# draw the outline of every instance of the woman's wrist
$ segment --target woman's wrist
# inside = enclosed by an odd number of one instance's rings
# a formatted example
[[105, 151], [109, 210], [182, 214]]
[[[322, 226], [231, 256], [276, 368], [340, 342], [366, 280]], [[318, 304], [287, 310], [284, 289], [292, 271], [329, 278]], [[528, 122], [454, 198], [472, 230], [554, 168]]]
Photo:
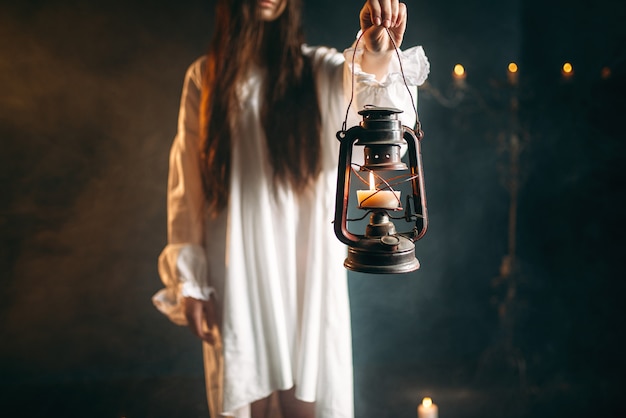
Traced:
[[361, 67], [364, 72], [375, 75], [377, 80], [382, 81], [388, 72], [390, 62], [393, 55], [393, 50], [387, 51], [373, 52], [364, 47], [361, 62]]
[[367, 46], [363, 48], [363, 54], [375, 59], [388, 59], [392, 57], [394, 50], [395, 49], [387, 49], [375, 51], [370, 49]]

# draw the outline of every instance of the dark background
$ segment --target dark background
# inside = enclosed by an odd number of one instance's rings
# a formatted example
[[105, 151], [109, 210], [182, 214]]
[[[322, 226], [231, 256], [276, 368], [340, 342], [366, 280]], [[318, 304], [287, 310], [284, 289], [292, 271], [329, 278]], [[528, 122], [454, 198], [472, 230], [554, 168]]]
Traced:
[[[625, 140], [622, 128], [626, 90], [626, 8], [623, 1], [452, 0], [436, 2], [408, 1], [410, 25], [403, 46], [423, 44], [431, 63], [430, 81], [420, 92], [420, 114], [426, 135], [422, 145], [431, 223], [428, 235], [416, 246], [422, 270], [405, 276], [350, 275], [353, 322], [356, 417], [416, 417], [415, 409], [423, 396], [433, 396], [442, 418], [487, 417], [619, 417], [626, 413], [622, 398], [624, 371], [624, 196]], [[211, 36], [212, 1], [111, 1], [101, 4], [64, 0], [0, 2], [0, 231], [0, 415], [30, 417], [207, 417], [199, 344], [187, 329], [170, 324], [152, 305], [149, 297], [160, 288], [155, 261], [166, 240], [165, 188], [168, 150], [175, 132], [182, 77], [188, 65], [205, 50]], [[306, 1], [306, 26], [309, 43], [345, 48], [354, 40], [361, 1]], [[459, 62], [468, 70], [465, 88], [454, 88], [450, 71]], [[514, 60], [520, 67], [518, 87], [507, 84], [506, 65]], [[574, 76], [565, 81], [560, 70], [565, 60], [574, 64]]]

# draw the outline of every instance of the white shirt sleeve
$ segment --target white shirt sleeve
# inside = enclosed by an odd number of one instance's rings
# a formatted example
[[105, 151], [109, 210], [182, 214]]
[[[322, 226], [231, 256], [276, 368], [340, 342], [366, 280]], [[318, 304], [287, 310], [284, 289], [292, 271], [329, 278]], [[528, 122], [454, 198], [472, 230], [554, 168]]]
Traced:
[[361, 63], [364, 51], [358, 44], [356, 48], [349, 48], [344, 51], [344, 57], [346, 62], [345, 87], [348, 91], [353, 89], [354, 97], [353, 105], [359, 110], [370, 104], [382, 107], [394, 107], [404, 111], [399, 117], [405, 126], [414, 126], [416, 117], [413, 106], [417, 107], [417, 87], [423, 84], [427, 79], [430, 69], [430, 64], [421, 45], [412, 47], [406, 50], [398, 50], [392, 57], [387, 75], [380, 81], [376, 79], [375, 75], [367, 73], [362, 70]]
[[174, 322], [181, 325], [186, 324], [182, 302], [184, 296], [207, 301], [214, 291], [209, 285], [207, 261], [203, 245], [205, 214], [205, 201], [199, 164], [200, 160], [199, 127], [199, 113], [202, 67], [205, 61], [201, 58], [191, 65], [186, 74], [182, 93], [178, 124], [178, 130], [170, 152], [167, 207], [168, 211], [168, 244], [160, 255], [158, 264], [160, 276], [165, 288], [156, 293], [152, 300], [156, 307]]

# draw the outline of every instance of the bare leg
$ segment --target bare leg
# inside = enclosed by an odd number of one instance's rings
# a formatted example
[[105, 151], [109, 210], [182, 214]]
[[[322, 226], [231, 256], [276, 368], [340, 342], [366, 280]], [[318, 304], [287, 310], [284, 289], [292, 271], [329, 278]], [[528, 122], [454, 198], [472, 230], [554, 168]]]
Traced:
[[279, 397], [282, 413], [285, 418], [314, 418], [315, 414], [315, 403], [311, 402], [306, 402], [296, 399], [295, 394], [295, 387], [289, 390], [279, 392]]
[[269, 402], [270, 398], [269, 397], [262, 399], [256, 401], [251, 404], [251, 418], [267, 418]]

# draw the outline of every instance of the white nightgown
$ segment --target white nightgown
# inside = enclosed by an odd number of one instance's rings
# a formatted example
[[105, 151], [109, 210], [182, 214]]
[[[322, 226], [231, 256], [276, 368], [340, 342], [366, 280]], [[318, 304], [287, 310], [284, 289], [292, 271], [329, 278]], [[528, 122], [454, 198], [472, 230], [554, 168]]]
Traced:
[[[275, 191], [259, 116], [263, 72], [253, 71], [241, 90], [241, 101], [233, 137], [229, 205], [216, 220], [206, 215], [199, 166], [198, 112], [205, 59], [199, 59], [188, 69], [183, 89], [177, 134], [171, 150], [168, 189], [168, 244], [159, 258], [159, 272], [166, 287], [153, 297], [154, 304], [177, 324], [186, 324], [181, 305], [183, 295], [206, 300], [214, 290], [222, 313], [221, 344], [204, 346], [207, 387], [211, 416], [249, 417], [249, 404], [276, 391], [296, 387], [296, 398], [316, 402], [316, 416], [327, 418], [353, 418], [353, 385], [350, 317], [346, 270], [342, 267], [347, 248], [334, 236], [333, 226], [339, 143], [335, 135], [341, 129], [352, 87], [352, 48], [342, 54], [331, 48], [303, 46], [303, 53], [312, 58], [322, 123], [322, 171], [312, 190], [301, 195], [284, 186]], [[359, 123], [357, 112], [367, 104], [396, 107], [405, 111], [401, 116], [404, 125], [413, 126], [415, 115], [396, 57], [392, 60], [387, 77], [379, 83], [372, 74], [363, 73], [359, 65], [362, 53], [360, 49], [355, 54], [354, 99], [347, 128]], [[416, 98], [416, 87], [424, 82], [429, 72], [429, 64], [421, 46], [400, 53], [406, 80]]]

